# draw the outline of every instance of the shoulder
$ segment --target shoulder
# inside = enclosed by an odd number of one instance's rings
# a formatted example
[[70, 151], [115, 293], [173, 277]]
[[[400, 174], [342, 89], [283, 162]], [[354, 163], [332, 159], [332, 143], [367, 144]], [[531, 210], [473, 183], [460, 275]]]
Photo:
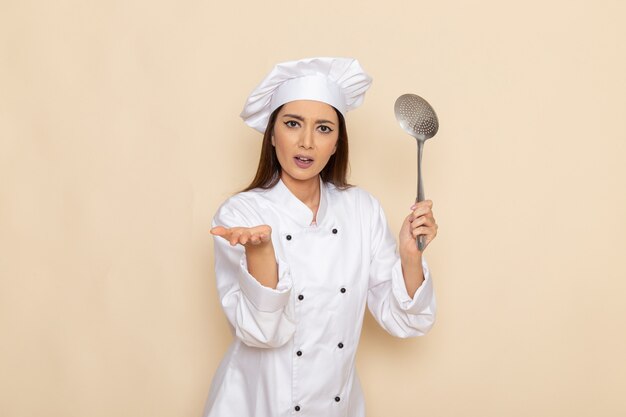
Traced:
[[264, 190], [260, 189], [253, 189], [253, 190], [241, 192], [233, 195], [227, 199], [220, 205], [219, 210], [223, 210], [236, 209], [251, 204], [255, 204], [259, 199]]
[[328, 194], [332, 202], [350, 206], [355, 209], [359, 209], [362, 211], [367, 211], [378, 212], [380, 209], [380, 203], [378, 199], [370, 193], [362, 188], [357, 186], [353, 186], [345, 189], [340, 189], [332, 184], [327, 184]]
[[263, 194], [265, 190], [259, 189], [252, 190], [238, 193], [230, 197], [219, 206], [213, 220], [214, 224], [226, 226], [232, 224], [236, 224], [240, 226], [253, 225], [258, 224], [258, 217], [259, 207], [263, 200]]

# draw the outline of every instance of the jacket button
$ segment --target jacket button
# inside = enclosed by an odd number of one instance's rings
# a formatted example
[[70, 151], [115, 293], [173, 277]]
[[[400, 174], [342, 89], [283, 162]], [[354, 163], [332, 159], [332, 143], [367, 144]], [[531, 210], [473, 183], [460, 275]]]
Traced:
[[292, 239], [292, 236], [290, 235], [286, 235], [286, 238], [288, 241]]
[[303, 352], [302, 354], [302, 350], [301, 352], [300, 350], [296, 352], [297, 356], [302, 356]]
[[341, 350], [344, 346], [344, 344], [340, 342], [339, 344], [338, 342], [338, 346]]
[[332, 229], [332, 233], [335, 234], [339, 233], [337, 232], [339, 231], [335, 228], [336, 229]]
[[340, 397], [338, 396], [336, 396], [335, 399], [336, 402], [339, 402], [340, 401]]
[[302, 301], [304, 298], [305, 297], [301, 294], [299, 295], [298, 296], [298, 300]]
[[345, 293], [346, 292], [346, 288], [344, 287], [343, 286], [340, 290], [341, 293]]
[[300, 411], [300, 409], [301, 409], [299, 405], [297, 405], [294, 407], [295, 411]]

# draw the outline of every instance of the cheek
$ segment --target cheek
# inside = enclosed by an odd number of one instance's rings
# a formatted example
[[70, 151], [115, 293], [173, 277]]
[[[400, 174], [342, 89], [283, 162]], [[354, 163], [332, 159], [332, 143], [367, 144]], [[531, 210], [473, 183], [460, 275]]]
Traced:
[[334, 142], [334, 143], [331, 150], [330, 155], [334, 155], [336, 153], [338, 146], [338, 137]]
[[282, 163], [284, 160], [286, 152], [285, 149], [285, 144], [280, 141], [281, 140], [277, 140], [275, 141], [274, 142], [274, 151], [279, 162]]

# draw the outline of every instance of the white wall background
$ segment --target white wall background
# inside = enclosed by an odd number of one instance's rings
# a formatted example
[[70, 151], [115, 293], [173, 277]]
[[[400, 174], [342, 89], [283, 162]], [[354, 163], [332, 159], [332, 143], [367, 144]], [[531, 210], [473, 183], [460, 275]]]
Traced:
[[415, 194], [415, 142], [396, 125], [392, 105], [398, 95], [411, 91], [427, 98], [440, 114], [441, 132], [425, 146], [424, 172], [427, 196], [433, 200], [441, 233], [426, 253], [434, 273], [439, 303], [438, 323], [426, 338], [395, 341], [367, 318], [357, 360], [371, 416], [581, 417], [626, 415], [625, 385], [626, 271], [626, 183], [624, 115], [626, 111], [626, 3], [617, 0], [441, 1], [317, 1], [238, 2], [147, 0], [80, 1], [0, 0], [0, 416], [199, 416], [213, 373], [231, 338], [215, 294], [209, 226], [214, 211], [226, 197], [245, 186], [255, 172], [260, 139], [237, 118], [246, 96], [275, 62], [315, 55], [356, 56], [375, 80], [363, 107], [349, 115], [352, 181], [380, 198], [396, 232]]

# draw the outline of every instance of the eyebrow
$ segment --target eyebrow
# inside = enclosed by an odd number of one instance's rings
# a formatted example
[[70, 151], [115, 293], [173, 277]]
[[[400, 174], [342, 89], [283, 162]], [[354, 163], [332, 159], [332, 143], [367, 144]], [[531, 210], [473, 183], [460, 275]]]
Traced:
[[[301, 116], [296, 114], [285, 114], [281, 117], [286, 118], [293, 118], [303, 122], [305, 121], [304, 117]], [[329, 120], [323, 119], [318, 119], [317, 121], [316, 119], [316, 124], [330, 124], [335, 125], [335, 123]]]

